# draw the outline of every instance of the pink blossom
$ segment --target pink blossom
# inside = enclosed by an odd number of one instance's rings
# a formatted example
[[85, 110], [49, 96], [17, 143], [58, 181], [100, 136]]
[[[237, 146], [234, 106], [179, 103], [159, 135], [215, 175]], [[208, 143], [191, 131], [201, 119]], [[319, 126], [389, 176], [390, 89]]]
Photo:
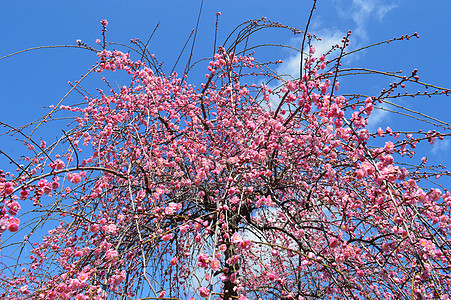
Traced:
[[110, 283], [114, 285], [119, 285], [126, 277], [125, 269], [119, 272], [119, 270], [116, 270], [115, 273], [116, 274], [111, 277]]
[[199, 289], [200, 295], [201, 297], [206, 298], [209, 296], [209, 290], [205, 287], [200, 287]]
[[118, 229], [116, 225], [117, 224], [109, 224], [106, 228], [106, 232], [112, 234], [116, 234]]
[[179, 261], [177, 257], [173, 257], [170, 261], [170, 264], [173, 265], [177, 265], [178, 261]]
[[69, 286], [67, 287], [71, 290], [75, 290], [79, 288], [81, 284], [81, 282], [77, 279], [70, 279], [69, 282]]
[[71, 248], [66, 248], [62, 250], [62, 255], [68, 256], [72, 255], [73, 251]]
[[57, 190], [59, 186], [59, 182], [57, 181], [52, 181], [51, 183], [51, 187], [53, 190]]
[[364, 276], [364, 272], [362, 270], [358, 270], [356, 273], [359, 277], [363, 277]]
[[234, 233], [232, 236], [231, 241], [234, 243], [238, 243], [242, 242], [242, 238], [238, 233]]
[[8, 210], [9, 208], [9, 213], [12, 215], [16, 215], [20, 209], [21, 207], [17, 201], [12, 201], [7, 204]]
[[162, 298], [166, 295], [166, 291], [161, 291], [159, 294], [158, 298]]
[[46, 185], [41, 188], [42, 193], [47, 195], [51, 193], [52, 192], [52, 188], [51, 183], [47, 183]]
[[14, 190], [14, 186], [13, 183], [9, 182], [5, 182], [3, 185], [4, 190], [4, 194], [7, 195], [8, 195], [12, 194]]
[[174, 236], [170, 233], [163, 235], [162, 238], [163, 241], [168, 241]]
[[233, 284], [237, 283], [237, 274], [236, 272], [231, 274], [229, 279], [231, 283], [235, 283]]
[[269, 272], [268, 277], [271, 281], [274, 281], [276, 279], [276, 275], [274, 273], [270, 273]]
[[165, 213], [169, 215], [175, 214], [177, 210], [181, 209], [181, 205], [180, 203], [176, 203], [170, 202], [172, 203], [169, 203], [167, 207], [165, 209]]
[[189, 225], [184, 225], [179, 228], [180, 232], [181, 234], [182, 232], [182, 234], [187, 232], [189, 228]]
[[205, 268], [207, 268], [210, 261], [210, 259], [208, 255], [204, 253], [201, 253], [198, 257], [198, 266]]
[[59, 293], [63, 293], [65, 292], [67, 288], [66, 284], [62, 283], [61, 283], [57, 286], [56, 291]]
[[117, 251], [113, 249], [108, 249], [110, 250], [107, 250], [105, 254], [105, 258], [109, 261], [111, 261], [115, 260], [118, 256], [118, 252]]
[[217, 271], [220, 267], [220, 263], [218, 259], [214, 258], [210, 261], [210, 267], [211, 267], [213, 271]]
[[60, 170], [64, 168], [65, 167], [65, 163], [60, 159], [56, 159], [53, 164], [50, 164], [51, 167], [57, 170]]
[[246, 249], [244, 250], [250, 249], [251, 245], [251, 241], [247, 239], [243, 239], [240, 243], [240, 248], [242, 249]]
[[100, 228], [101, 227], [97, 224], [92, 224], [90, 227], [90, 231], [94, 233], [95, 233], [99, 232]]
[[85, 272], [80, 272], [77, 277], [77, 278], [81, 284], [87, 283], [85, 282], [90, 278], [90, 274]]
[[29, 194], [28, 190], [24, 189], [22, 189], [20, 193], [21, 199], [25, 199], [27, 198]]
[[77, 173], [75, 173], [70, 180], [72, 183], [77, 184], [81, 182], [81, 176]]
[[19, 288], [19, 292], [25, 295], [27, 295], [31, 292], [28, 290], [28, 285], [24, 285]]
[[11, 232], [15, 232], [18, 231], [19, 226], [20, 222], [21, 221], [17, 218], [10, 218], [9, 221], [10, 222], [8, 226], [7, 225], [7, 229]]
[[332, 237], [329, 242], [330, 247], [332, 248], [336, 248], [338, 246], [339, 242], [337, 238], [333, 237]]

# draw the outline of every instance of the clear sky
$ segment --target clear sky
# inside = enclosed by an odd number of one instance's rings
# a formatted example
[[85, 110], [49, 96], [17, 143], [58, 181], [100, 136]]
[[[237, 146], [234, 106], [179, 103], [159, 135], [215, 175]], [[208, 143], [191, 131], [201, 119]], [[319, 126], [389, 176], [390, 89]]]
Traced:
[[[108, 19], [107, 40], [127, 44], [131, 38], [147, 39], [159, 21], [160, 25], [150, 44], [150, 51], [156, 54], [159, 60], [164, 62], [164, 68], [169, 72], [177, 58], [188, 36], [196, 24], [201, 2], [197, 0], [148, 1], [84, 1], [36, 1], [25, 0], [21, 1], [3, 1], [0, 13], [0, 57], [26, 48], [48, 45], [75, 45], [77, 38], [96, 48], [95, 40], [100, 37], [101, 28], [99, 20]], [[324, 43], [316, 47], [324, 51], [332, 43], [336, 43], [348, 30], [352, 30], [351, 48], [355, 48], [397, 36], [418, 32], [420, 39], [386, 45], [358, 54], [348, 62], [351, 66], [372, 68], [387, 71], [403, 70], [408, 74], [415, 68], [419, 69], [420, 80], [451, 88], [451, 62], [449, 52], [451, 48], [451, 27], [448, 22], [451, 11], [451, 0], [319, 0], [311, 24], [310, 31], [323, 38]], [[47, 49], [29, 52], [0, 60], [0, 120], [15, 126], [27, 123], [48, 112], [42, 107], [58, 103], [69, 89], [68, 81], [74, 82], [92, 66], [96, 59], [94, 53], [76, 49]], [[218, 43], [222, 43], [234, 27], [247, 20], [262, 17], [301, 29], [305, 28], [312, 1], [286, 0], [277, 1], [261, 0], [240, 1], [232, 0], [222, 1], [204, 0], [194, 53], [196, 60], [213, 54], [215, 13], [220, 12]], [[405, 100], [399, 104], [423, 111], [450, 122], [451, 98], [443, 97], [430, 100], [419, 99], [411, 103]], [[389, 80], [378, 77], [357, 82], [346, 82], [342, 85], [343, 91], [364, 89], [364, 92], [376, 94], [388, 84]], [[300, 47], [300, 38], [274, 31], [268, 31], [255, 37], [260, 42], [281, 43]], [[280, 70], [291, 72], [289, 61], [294, 62], [294, 52], [273, 48], [262, 53], [287, 62]], [[440, 161], [446, 161], [451, 144], [446, 140], [433, 148], [430, 154]], [[397, 123], [396, 118], [387, 114], [380, 114], [376, 122], [384, 128], [388, 125], [395, 129], [406, 125]], [[21, 147], [5, 142], [5, 137], [0, 137], [1, 147], [9, 153], [21, 151]], [[47, 138], [60, 136], [62, 131], [53, 129], [37, 133]], [[72, 103], [77, 100], [78, 94], [74, 93], [66, 100]], [[179, 66], [183, 67], [188, 57], [184, 55]], [[94, 93], [96, 86], [84, 85]]]
[[[91, 46], [99, 48], [94, 41], [101, 36], [100, 20], [107, 19], [109, 23], [107, 34], [108, 41], [127, 44], [133, 38], [148, 39], [156, 25], [160, 24], [149, 46], [150, 52], [155, 53], [158, 60], [164, 62], [163, 68], [169, 73], [189, 35], [195, 26], [202, 0], [131, 0], [127, 1], [81, 0], [74, 1], [56, 0], [29, 0], [9, 1], [3, 0], [0, 6], [0, 57], [32, 47], [55, 45], [75, 45], [78, 39]], [[451, 0], [318, 0], [309, 31], [322, 38], [324, 43], [316, 45], [317, 52], [327, 51], [331, 45], [338, 43], [348, 30], [352, 31], [350, 50], [394, 37], [417, 32], [421, 38], [381, 46], [359, 53], [345, 63], [350, 66], [370, 68], [385, 71], [403, 70], [407, 75], [416, 67], [422, 81], [451, 89]], [[15, 126], [24, 125], [44, 115], [49, 109], [43, 107], [58, 103], [69, 90], [68, 81], [75, 82], [98, 60], [94, 53], [78, 49], [60, 48], [31, 51], [0, 60], [0, 121]], [[228, 0], [222, 1], [204, 0], [194, 52], [193, 61], [213, 55], [215, 12], [222, 12], [219, 21], [218, 44], [222, 43], [236, 26], [247, 20], [262, 17], [304, 30], [313, 0]], [[399, 100], [398, 104], [417, 110], [451, 123], [451, 97], [436, 97]], [[360, 92], [375, 96], [392, 81], [382, 77], [370, 77], [356, 81], [344, 80], [340, 87], [340, 92]], [[297, 56], [286, 49], [270, 48], [256, 53], [270, 59], [282, 59], [285, 63], [277, 71], [294, 74], [297, 67]], [[255, 36], [254, 43], [277, 43], [300, 47], [302, 37], [276, 31], [266, 31]], [[447, 138], [427, 150], [419, 149], [434, 163], [443, 163], [451, 167], [451, 141]], [[419, 124], [400, 121], [395, 115], [378, 112], [372, 120], [374, 128], [390, 126], [393, 130], [410, 128]], [[0, 149], [17, 159], [25, 148], [19, 143], [11, 143], [7, 136], [2, 135], [4, 129], [0, 128]], [[57, 125], [45, 124], [34, 136], [38, 141], [41, 136], [50, 141], [61, 136], [62, 122]], [[11, 171], [12, 167], [4, 156], [0, 155], [0, 169]], [[80, 95], [73, 92], [62, 104], [75, 103], [81, 100]], [[96, 85], [89, 81], [81, 85], [95, 95]], [[186, 64], [187, 58], [186, 52], [176, 70], [180, 72]], [[197, 84], [203, 80], [204, 71], [198, 71], [199, 78], [189, 78]], [[446, 188], [451, 188], [449, 177], [445, 183]], [[425, 131], [435, 128], [424, 126]]]

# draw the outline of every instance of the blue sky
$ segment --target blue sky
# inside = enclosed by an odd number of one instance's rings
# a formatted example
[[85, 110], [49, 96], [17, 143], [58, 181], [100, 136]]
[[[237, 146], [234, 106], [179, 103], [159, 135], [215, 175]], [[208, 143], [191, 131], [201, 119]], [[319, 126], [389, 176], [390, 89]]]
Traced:
[[[2, 29], [0, 36], [0, 57], [26, 48], [49, 45], [75, 45], [77, 38], [95, 47], [95, 39], [100, 37], [101, 27], [99, 21], [106, 18], [108, 22], [107, 40], [127, 44], [131, 38], [147, 39], [159, 21], [160, 25], [150, 44], [150, 51], [156, 54], [159, 60], [164, 62], [164, 67], [169, 73], [191, 31], [195, 27], [201, 1], [83, 1], [4, 1], [0, 13], [0, 25]], [[319, 0], [309, 30], [323, 38], [323, 44], [317, 46], [318, 51], [327, 50], [330, 43], [336, 43], [348, 30], [352, 30], [351, 45], [353, 49], [393, 37], [415, 32], [419, 33], [420, 39], [380, 46], [356, 55], [348, 61], [349, 65], [388, 71], [402, 70], [409, 74], [413, 68], [419, 69], [420, 80], [451, 88], [451, 61], [448, 53], [451, 46], [451, 27], [448, 23], [451, 10], [451, 2], [447, 0], [424, 1], [416, 0]], [[48, 111], [44, 106], [58, 103], [69, 89], [68, 81], [75, 81], [90, 68], [97, 59], [93, 53], [77, 49], [48, 49], [29, 52], [0, 60], [0, 87], [1, 121], [16, 126], [31, 122]], [[313, 1], [238, 1], [232, 0], [220, 1], [204, 0], [198, 35], [194, 51], [195, 59], [211, 56], [213, 51], [215, 12], [222, 12], [219, 23], [218, 43], [222, 42], [235, 26], [249, 19], [264, 17], [303, 30]], [[449, 122], [450, 97], [438, 97], [431, 100], [419, 99], [412, 103], [404, 101], [399, 103], [420, 110]], [[344, 82], [343, 91], [362, 91], [375, 95], [390, 82], [387, 78], [375, 77], [370, 79]], [[299, 37], [277, 31], [267, 31], [255, 36], [254, 42], [282, 43], [300, 47]], [[296, 64], [296, 54], [284, 49], [271, 48], [256, 53], [269, 58], [282, 59], [287, 63], [278, 70], [290, 72]], [[451, 147], [447, 140], [434, 148], [433, 157], [438, 161], [447, 160], [447, 152]], [[61, 135], [61, 128], [48, 126], [37, 132], [35, 137], [55, 138]], [[381, 114], [377, 121], [380, 126], [402, 127], [393, 116]], [[3, 150], [18, 156], [22, 148], [18, 144], [6, 143], [5, 137], [0, 137]], [[75, 103], [79, 96], [75, 93], [67, 98], [68, 103]], [[88, 82], [84, 87], [94, 92], [97, 86]], [[200, 83], [204, 72], [199, 72], [199, 78], [192, 78], [193, 82]], [[188, 57], [184, 55], [179, 66], [183, 67]], [[1, 169], [7, 169], [5, 160], [1, 159]]]
[[[54, 45], [75, 45], [78, 39], [94, 47], [96, 39], [101, 37], [101, 18], [109, 21], [107, 36], [109, 41], [128, 44], [129, 40], [136, 37], [146, 41], [159, 21], [160, 25], [150, 44], [150, 49], [164, 65], [167, 71], [171, 70], [187, 38], [196, 24], [201, 1], [188, 0], [154, 1], [149, 0], [129, 1], [101, 1], [83, 0], [75, 1], [47, 0], [39, 1], [24, 0], [20, 1], [3, 1], [0, 13], [0, 57], [31, 47]], [[406, 34], [418, 32], [421, 38], [381, 46], [358, 54], [346, 62], [349, 66], [364, 67], [386, 71], [403, 70], [407, 75], [416, 67], [422, 81], [451, 88], [451, 59], [449, 54], [451, 49], [450, 0], [319, 0], [309, 31], [323, 38], [323, 43], [316, 46], [318, 52], [327, 51], [330, 45], [337, 43], [348, 30], [352, 30], [351, 49]], [[0, 60], [0, 121], [15, 126], [27, 124], [49, 111], [45, 106], [58, 103], [70, 88], [67, 81], [75, 82], [98, 60], [93, 53], [84, 50], [59, 48], [31, 51]], [[312, 0], [282, 0], [278, 1], [260, 0], [239, 1], [233, 0], [222, 1], [204, 0], [197, 39], [194, 50], [195, 60], [212, 55], [214, 34], [215, 12], [221, 12], [219, 23], [218, 44], [222, 43], [229, 33], [238, 25], [246, 20], [263, 17], [303, 30], [310, 11]], [[451, 97], [436, 97], [431, 99], [400, 100], [399, 104], [430, 114], [450, 123]], [[342, 91], [361, 92], [376, 95], [391, 82], [386, 77], [373, 77], [341, 82]], [[285, 49], [272, 48], [262, 50], [258, 55], [271, 59], [282, 59], [286, 63], [277, 70], [289, 73], [296, 71], [297, 59], [296, 54]], [[278, 31], [266, 31], [255, 36], [254, 43], [279, 43], [300, 47], [300, 37]], [[451, 166], [450, 154], [451, 142], [447, 139], [431, 148], [421, 150], [433, 162]], [[374, 120], [376, 126], [404, 129], [413, 126], [417, 129], [418, 124], [402, 122], [396, 116], [381, 113]], [[41, 136], [50, 141], [62, 135], [64, 121], [55, 125], [43, 126], [34, 134], [37, 141]], [[0, 149], [13, 157], [19, 157], [25, 148], [21, 143], [12, 143], [9, 138], [0, 134]], [[76, 93], [72, 93], [63, 104], [76, 103], [81, 97]], [[88, 81], [83, 86], [95, 95], [96, 81]], [[5, 157], [0, 156], [0, 169], [12, 170]], [[203, 80], [204, 71], [198, 71], [199, 78], [189, 78], [198, 84]], [[187, 59], [186, 55], [181, 58], [181, 71]]]

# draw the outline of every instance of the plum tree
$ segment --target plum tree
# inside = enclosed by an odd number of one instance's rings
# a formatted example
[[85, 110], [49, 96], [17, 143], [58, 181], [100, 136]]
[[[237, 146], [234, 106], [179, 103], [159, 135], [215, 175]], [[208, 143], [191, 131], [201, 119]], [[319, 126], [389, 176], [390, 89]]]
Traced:
[[[423, 181], [450, 175], [446, 168], [429, 166], [425, 157], [419, 165], [412, 158], [417, 144], [449, 136], [449, 124], [410, 110], [398, 111], [405, 116], [431, 123], [437, 130], [425, 132], [414, 128], [407, 131], [393, 131], [389, 128], [371, 131], [368, 126], [369, 116], [384, 103], [403, 97], [416, 97], [420, 93], [396, 93], [407, 86], [436, 87], [429, 95], [447, 95], [451, 90], [420, 82], [416, 69], [408, 75], [341, 66], [351, 33], [327, 53], [316, 55], [312, 42], [316, 36], [264, 19], [248, 21], [236, 28], [236, 38], [228, 39], [209, 60], [205, 83], [198, 87], [189, 83], [186, 75], [165, 74], [155, 58], [139, 40], [133, 40], [132, 48], [140, 57], [133, 61], [131, 54], [108, 48], [105, 39], [106, 20], [102, 21], [104, 39], [100, 51], [79, 42], [78, 47], [95, 51], [99, 60], [88, 73], [102, 73], [105, 89], [93, 96], [81, 88], [81, 81], [75, 83], [72, 89], [81, 91], [83, 101], [77, 105], [58, 104], [32, 127], [45, 126], [47, 121], [61, 114], [72, 117], [71, 128], [53, 142], [38, 141], [23, 129], [3, 124], [11, 135], [21, 137], [30, 152], [19, 161], [11, 159], [17, 170], [2, 171], [0, 184], [2, 249], [2, 297], [9, 299], [220, 299], [376, 299], [447, 298], [451, 288], [450, 217], [451, 195], [445, 188], [428, 188]], [[246, 40], [255, 32], [271, 28], [281, 28], [304, 36], [299, 77], [290, 79], [272, 71], [267, 63], [257, 61]], [[357, 74], [378, 74], [393, 79], [393, 83], [377, 95], [339, 95], [338, 78]], [[130, 79], [128, 84], [115, 88], [106, 77], [111, 72], [121, 72]], [[25, 232], [25, 238], [12, 243], [4, 237], [18, 231]], [[8, 251], [15, 259], [7, 259]]]

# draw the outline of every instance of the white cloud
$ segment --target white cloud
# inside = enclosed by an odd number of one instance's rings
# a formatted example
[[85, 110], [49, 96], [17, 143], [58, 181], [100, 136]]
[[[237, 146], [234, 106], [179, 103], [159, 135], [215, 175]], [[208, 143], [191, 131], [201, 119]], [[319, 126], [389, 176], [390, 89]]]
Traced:
[[313, 46], [316, 50], [314, 56], [317, 57], [321, 56], [321, 55], [326, 53], [331, 50], [332, 46], [342, 44], [342, 40], [345, 35], [345, 33], [338, 30], [328, 30], [324, 32], [319, 32], [319, 36], [321, 37], [321, 41], [315, 41], [313, 42]]
[[353, 31], [356, 36], [363, 41], [368, 40], [367, 33], [367, 28], [368, 24], [374, 16], [381, 22], [387, 14], [389, 12], [393, 9], [397, 7], [398, 5], [392, 1], [389, 4], [388, 2], [384, 4], [383, 1], [377, 0], [352, 0], [352, 4], [351, 7], [345, 5], [343, 0], [336, 0], [336, 7], [339, 14], [343, 19], [351, 18], [355, 24], [355, 27]]
[[[346, 34], [350, 28], [352, 33], [350, 44], [348, 51], [361, 47], [368, 39], [367, 26], [376, 18], [378, 22], [382, 22], [385, 16], [392, 10], [397, 7], [397, 3], [385, 3], [381, 0], [353, 0], [350, 6], [349, 1], [335, 0], [335, 5], [339, 18], [343, 20], [351, 19], [353, 24], [348, 28], [331, 28], [325, 25], [318, 19], [312, 22], [310, 27], [312, 32], [322, 40], [318, 41], [313, 41], [312, 44], [316, 51], [314, 56], [317, 57], [328, 52], [332, 46], [337, 44], [342, 45], [342, 39]], [[299, 75], [300, 53], [298, 52], [288, 57], [284, 62], [277, 70], [278, 73], [292, 76], [296, 79]], [[290, 42], [301, 49], [302, 36], [298, 37]], [[306, 44], [304, 51], [308, 51]], [[354, 54], [353, 59], [357, 58]]]
[[449, 139], [447, 139], [441, 140], [437, 139], [432, 147], [431, 152], [431, 153], [435, 155], [439, 153], [446, 153], [448, 152], [450, 147], [450, 143]]
[[392, 4], [390, 5], [383, 5], [379, 7], [376, 11], [376, 13], [378, 17], [381, 23], [386, 14], [392, 10], [393, 9], [398, 7], [398, 5], [396, 4]]
[[[350, 27], [341, 28], [326, 26], [320, 17], [313, 20], [309, 30], [322, 40], [313, 40], [312, 45], [316, 51], [314, 56], [318, 57], [328, 52], [336, 44], [342, 45], [342, 38], [346, 35], [348, 30], [351, 29], [352, 35], [350, 40], [350, 44], [347, 48], [347, 52], [363, 47], [368, 39], [367, 32], [367, 27], [375, 20], [381, 23], [389, 12], [398, 6], [398, 4], [384, 0], [334, 0], [339, 20], [345, 21], [346, 19], [351, 20], [351, 25], [347, 24]], [[278, 74], [289, 76], [285, 79], [299, 78], [300, 59], [302, 54], [296, 52], [287, 57], [281, 65], [276, 70]], [[381, 123], [387, 116], [389, 112], [382, 110], [375, 110], [370, 119], [370, 126], [371, 128]], [[360, 58], [359, 53], [354, 53], [344, 58], [344, 63], [349, 63]], [[300, 49], [302, 45], [302, 35], [297, 38], [291, 40], [290, 44]], [[280, 99], [274, 96], [270, 98], [273, 109], [279, 104]], [[270, 86], [273, 90], [281, 83], [279, 82], [273, 82]], [[304, 45], [304, 59], [308, 50], [307, 45]], [[333, 54], [327, 58], [329, 60], [335, 56]]]
[[387, 118], [391, 115], [390, 112], [384, 109], [387, 106], [384, 104], [378, 104], [373, 111], [368, 120], [368, 124], [365, 128], [369, 131], [372, 132], [376, 130], [380, 127], [384, 129], [386, 127], [383, 123], [383, 121], [387, 121]]
[[[314, 56], [318, 57], [326, 53], [330, 50], [333, 45], [340, 44], [343, 37], [345, 34], [337, 30], [328, 30], [326, 31], [315, 31], [320, 38], [321, 36], [321, 41], [313, 41], [312, 46], [316, 49]], [[301, 53], [296, 53], [290, 56], [281, 64], [277, 70], [278, 74], [285, 75], [289, 75], [295, 78], [299, 77]], [[304, 51], [304, 58], [306, 57]], [[299, 41], [297, 43], [301, 44]]]

